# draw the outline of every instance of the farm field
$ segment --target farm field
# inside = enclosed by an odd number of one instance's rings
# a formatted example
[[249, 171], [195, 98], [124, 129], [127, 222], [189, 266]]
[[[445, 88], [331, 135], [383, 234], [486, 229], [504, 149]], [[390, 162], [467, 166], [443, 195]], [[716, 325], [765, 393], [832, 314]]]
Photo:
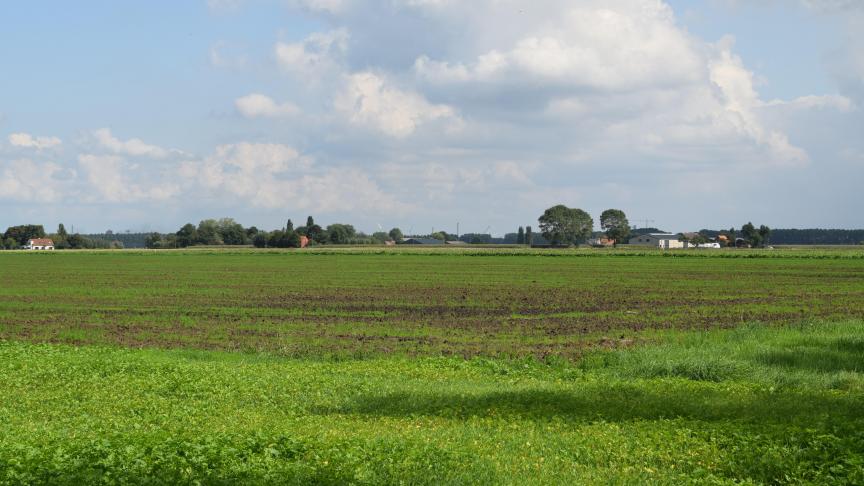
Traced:
[[0, 253], [0, 484], [349, 484], [577, 484], [783, 483], [858, 484], [864, 483], [864, 251], [842, 250], [665, 254], [634, 251], [395, 251], [326, 249], [304, 252], [219, 251]]
[[550, 251], [509, 255], [492, 249], [469, 255], [408, 251], [371, 254], [361, 251], [299, 252], [108, 252], [0, 255], [0, 338], [44, 342], [268, 352], [293, 357], [439, 356], [577, 356], [587, 347], [628, 345], [668, 329], [718, 329], [754, 322], [777, 324], [816, 318], [833, 319], [864, 318], [864, 251], [855, 258], [777, 258], [663, 257], [659, 254], [577, 253], [566, 257]]

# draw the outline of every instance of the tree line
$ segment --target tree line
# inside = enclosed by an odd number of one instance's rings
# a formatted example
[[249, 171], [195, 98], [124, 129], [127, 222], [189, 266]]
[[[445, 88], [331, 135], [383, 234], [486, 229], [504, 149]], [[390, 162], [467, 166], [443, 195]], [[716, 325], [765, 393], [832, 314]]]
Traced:
[[290, 218], [284, 227], [269, 231], [261, 230], [254, 226], [246, 228], [232, 218], [212, 219], [202, 220], [197, 226], [190, 223], [185, 224], [177, 232], [168, 234], [152, 233], [145, 238], [145, 247], [150, 248], [183, 248], [195, 246], [218, 246], [229, 245], [236, 246], [253, 245], [259, 248], [296, 248], [301, 246], [301, 239], [305, 237], [308, 243], [320, 245], [333, 244], [337, 245], [382, 244], [386, 241], [402, 239], [402, 231], [395, 227], [389, 232], [378, 232], [368, 235], [355, 229], [353, 225], [336, 223], [323, 227], [315, 223], [314, 218], [309, 215], [304, 226], [296, 227]]
[[69, 234], [62, 222], [55, 233], [46, 234], [43, 225], [22, 225], [9, 227], [3, 234], [1, 248], [8, 250], [17, 249], [25, 246], [30, 239], [36, 239], [47, 238], [53, 241], [55, 249], [124, 249], [123, 243], [117, 240], [113, 240], [94, 238], [76, 233]]

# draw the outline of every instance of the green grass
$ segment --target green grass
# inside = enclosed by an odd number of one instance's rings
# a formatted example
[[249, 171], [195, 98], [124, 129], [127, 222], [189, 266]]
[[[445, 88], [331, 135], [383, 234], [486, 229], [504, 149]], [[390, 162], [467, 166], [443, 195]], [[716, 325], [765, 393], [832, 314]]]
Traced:
[[863, 484], [864, 473], [864, 253], [851, 250], [805, 250], [669, 253], [644, 251], [491, 249], [444, 250], [363, 248], [302, 251], [221, 251], [0, 253], [0, 484]]
[[[576, 359], [587, 350], [630, 340], [638, 342], [653, 331], [669, 329], [721, 329], [759, 321], [771, 325], [811, 318], [830, 320], [864, 317], [864, 259], [817, 257], [725, 258], [709, 252], [687, 253], [712, 256], [668, 258], [661, 252], [586, 250], [514, 250], [528, 253], [511, 255], [500, 249], [472, 250], [490, 258], [446, 250], [324, 249], [311, 252], [230, 250], [222, 251], [0, 253], [0, 338], [38, 342], [172, 348], [176, 347], [270, 353], [296, 357], [457, 356], [563, 356]], [[729, 251], [734, 255], [766, 255], [768, 251]]]
[[[528, 483], [540, 484], [817, 483], [860, 484], [864, 479], [864, 325], [859, 321], [834, 324], [816, 323], [778, 328], [751, 326], [729, 331], [670, 333], [666, 343], [626, 350], [594, 352], [577, 362], [521, 360], [398, 357], [330, 362], [187, 350], [169, 351], [0, 343], [0, 484], [120, 484], [353, 483], [357, 484]], [[781, 357], [804, 350], [795, 360]]]

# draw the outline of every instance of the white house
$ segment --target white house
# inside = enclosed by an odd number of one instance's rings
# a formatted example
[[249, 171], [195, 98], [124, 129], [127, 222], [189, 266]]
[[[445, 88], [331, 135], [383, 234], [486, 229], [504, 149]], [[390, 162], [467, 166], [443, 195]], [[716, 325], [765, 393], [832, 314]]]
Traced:
[[33, 250], [53, 250], [55, 249], [53, 241], [50, 239], [30, 239], [24, 249]]
[[684, 248], [684, 243], [678, 239], [677, 235], [673, 234], [657, 233], [649, 233], [651, 234], [637, 235], [629, 240], [629, 244], [632, 246], [643, 246], [654, 247], [664, 249]]

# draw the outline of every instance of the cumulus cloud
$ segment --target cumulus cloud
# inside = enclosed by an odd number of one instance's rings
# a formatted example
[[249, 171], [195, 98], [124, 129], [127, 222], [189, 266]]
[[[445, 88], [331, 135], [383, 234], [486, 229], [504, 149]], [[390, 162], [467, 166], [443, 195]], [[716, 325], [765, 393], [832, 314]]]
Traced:
[[221, 197], [228, 195], [249, 205], [268, 209], [290, 207], [297, 209], [313, 209], [324, 212], [358, 210], [385, 210], [398, 212], [404, 209], [403, 205], [382, 191], [369, 175], [358, 169], [322, 168], [316, 167], [310, 159], [299, 154], [294, 148], [280, 144], [258, 144], [244, 143], [223, 145], [216, 148], [215, 153], [199, 161], [191, 161], [184, 163], [178, 175], [185, 180], [198, 185], [206, 192]]
[[492, 49], [468, 63], [436, 61], [424, 56], [418, 58], [413, 67], [420, 77], [433, 82], [475, 82], [532, 85], [543, 83], [547, 88], [551, 85], [572, 91], [583, 89], [617, 90], [682, 84], [698, 79], [701, 59], [687, 35], [677, 26], [670, 8], [659, 2], [580, 2], [561, 8], [557, 14], [505, 50]]
[[280, 104], [276, 102], [271, 98], [265, 95], [257, 93], [253, 93], [236, 99], [235, 102], [235, 107], [240, 114], [247, 118], [255, 118], [259, 117], [276, 118], [292, 116], [298, 114], [300, 110], [296, 105], [287, 102]]
[[62, 142], [59, 138], [55, 137], [34, 136], [27, 133], [19, 132], [21, 133], [16, 133], [10, 134], [8, 138], [9, 142], [12, 146], [26, 148], [32, 148], [38, 150], [53, 148], [59, 146]]
[[178, 194], [179, 188], [172, 180], [160, 180], [148, 185], [142, 182], [148, 174], [141, 174], [136, 165], [128, 164], [126, 160], [119, 156], [83, 154], [78, 156], [78, 163], [90, 184], [100, 196], [95, 198], [88, 194], [87, 199], [95, 199], [100, 202], [119, 202], [126, 203], [140, 201], [165, 201]]
[[21, 159], [4, 163], [0, 160], [0, 199], [39, 204], [54, 203], [60, 200], [63, 193], [63, 182], [58, 176], [62, 176], [63, 168], [54, 162], [35, 162], [29, 159]]
[[344, 90], [335, 97], [334, 105], [338, 111], [345, 115], [353, 125], [368, 126], [392, 137], [405, 137], [411, 135], [421, 124], [440, 119], [447, 119], [452, 123], [459, 123], [459, 118], [452, 107], [445, 105], [433, 104], [417, 93], [400, 89], [388, 84], [386, 79], [372, 72], [363, 72], [349, 75]]
[[102, 128], [92, 132], [93, 136], [100, 147], [119, 155], [140, 156], [145, 156], [159, 158], [167, 156], [169, 151], [157, 146], [148, 144], [137, 138], [132, 138], [124, 141], [116, 138], [108, 128]]
[[330, 31], [313, 33], [300, 42], [289, 43], [281, 42], [277, 43], [274, 50], [278, 64], [287, 71], [306, 76], [321, 75], [331, 71], [341, 69], [342, 56], [347, 48], [348, 34], [344, 28]]
[[810, 159], [805, 151], [791, 144], [786, 135], [776, 130], [766, 129], [753, 110], [763, 104], [754, 88], [753, 73], [744, 68], [740, 58], [732, 54], [730, 46], [726, 45], [720, 49], [719, 56], [710, 62], [710, 79], [721, 91], [724, 111], [722, 121], [732, 126], [740, 133], [766, 147], [777, 163], [795, 165], [805, 163]]

